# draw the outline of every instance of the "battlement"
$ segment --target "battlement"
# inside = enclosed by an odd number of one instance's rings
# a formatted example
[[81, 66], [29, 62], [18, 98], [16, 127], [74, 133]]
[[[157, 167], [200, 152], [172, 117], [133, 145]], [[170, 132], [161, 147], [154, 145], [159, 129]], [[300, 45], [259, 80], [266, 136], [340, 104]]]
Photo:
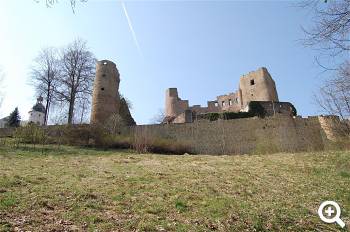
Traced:
[[261, 67], [257, 69], [258, 70], [248, 72], [247, 74], [243, 74], [242, 76], [243, 78], [248, 77], [250, 77], [252, 75], [258, 75], [256, 74], [264, 76], [270, 75], [266, 67]]

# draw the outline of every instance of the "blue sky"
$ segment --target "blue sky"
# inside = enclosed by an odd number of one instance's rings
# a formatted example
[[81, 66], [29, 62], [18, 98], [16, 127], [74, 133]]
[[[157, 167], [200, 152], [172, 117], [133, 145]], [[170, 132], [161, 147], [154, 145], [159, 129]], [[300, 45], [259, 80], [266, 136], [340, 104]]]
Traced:
[[164, 97], [166, 88], [177, 87], [181, 98], [189, 100], [191, 105], [196, 104], [205, 105], [207, 100], [212, 100], [218, 95], [236, 91], [240, 76], [261, 67], [267, 67], [276, 83], [280, 100], [292, 102], [296, 106], [298, 113], [304, 116], [318, 114], [318, 108], [313, 103], [313, 96], [320, 82], [320, 69], [313, 59], [318, 52], [302, 46], [300, 39], [305, 38], [300, 26], [310, 26], [310, 13], [294, 6], [292, 1], [134, 1], [125, 1], [126, 8], [135, 32], [141, 50], [136, 45], [120, 1], [90, 0], [86, 3], [77, 5], [76, 13], [73, 14], [68, 1], [61, 1], [52, 8], [46, 8], [45, 4], [29, 0], [0, 0], [0, 65], [5, 73], [6, 97], [0, 112], [0, 117], [7, 115], [18, 105], [23, 119], [27, 119], [27, 113], [35, 102], [36, 97], [34, 91], [28, 82], [32, 62], [42, 47], [51, 46], [62, 47], [78, 37], [87, 40], [89, 47], [98, 59], [108, 59], [115, 62], [121, 74], [120, 90], [133, 104], [132, 113], [138, 124], [149, 123], [151, 118], [164, 106]]

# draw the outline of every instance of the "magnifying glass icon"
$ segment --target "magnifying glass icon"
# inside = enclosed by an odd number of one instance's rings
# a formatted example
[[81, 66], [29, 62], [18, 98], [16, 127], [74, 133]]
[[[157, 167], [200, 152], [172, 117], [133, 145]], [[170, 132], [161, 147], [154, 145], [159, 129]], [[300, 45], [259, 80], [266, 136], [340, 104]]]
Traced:
[[[341, 209], [340, 211], [340, 207], [337, 202], [331, 201], [324, 201], [320, 206], [318, 210], [318, 214], [321, 220], [326, 223], [332, 223], [336, 222], [339, 226], [343, 228], [345, 227], [345, 223], [340, 219]], [[324, 213], [327, 214], [327, 217], [324, 216]], [[324, 209], [324, 208], [326, 208], [325, 212]]]

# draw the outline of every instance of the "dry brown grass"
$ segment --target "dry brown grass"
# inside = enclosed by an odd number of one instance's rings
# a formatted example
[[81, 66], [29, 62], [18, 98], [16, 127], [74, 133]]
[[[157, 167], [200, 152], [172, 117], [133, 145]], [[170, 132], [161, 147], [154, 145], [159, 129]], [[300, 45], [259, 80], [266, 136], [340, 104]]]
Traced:
[[7, 231], [17, 230], [44, 231], [213, 231], [338, 231], [339, 226], [323, 224], [315, 213], [321, 201], [334, 199], [343, 207], [342, 218], [349, 227], [350, 211], [350, 152], [330, 152], [287, 154], [228, 156], [192, 156], [139, 155], [131, 152], [106, 151], [66, 147], [56, 148], [48, 147], [44, 156], [38, 151], [29, 148], [13, 149], [1, 147], [0, 155], [0, 230]]

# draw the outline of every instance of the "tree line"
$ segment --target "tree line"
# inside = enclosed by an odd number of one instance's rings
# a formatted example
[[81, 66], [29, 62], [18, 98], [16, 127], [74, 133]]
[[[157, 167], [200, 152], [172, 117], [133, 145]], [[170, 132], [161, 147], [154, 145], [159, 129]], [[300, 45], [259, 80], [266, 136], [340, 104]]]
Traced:
[[[60, 49], [53, 47], [43, 48], [35, 59], [31, 69], [30, 82], [34, 87], [36, 94], [44, 97], [45, 113], [44, 125], [48, 123], [49, 116], [53, 107], [60, 109], [60, 113], [64, 114], [64, 118], [68, 124], [72, 124], [76, 118], [80, 118], [80, 122], [82, 122], [86, 113], [89, 109], [93, 83], [95, 72], [95, 67], [96, 59], [93, 53], [87, 47], [86, 41], [78, 39]], [[79, 117], [77, 114], [79, 111]]]

